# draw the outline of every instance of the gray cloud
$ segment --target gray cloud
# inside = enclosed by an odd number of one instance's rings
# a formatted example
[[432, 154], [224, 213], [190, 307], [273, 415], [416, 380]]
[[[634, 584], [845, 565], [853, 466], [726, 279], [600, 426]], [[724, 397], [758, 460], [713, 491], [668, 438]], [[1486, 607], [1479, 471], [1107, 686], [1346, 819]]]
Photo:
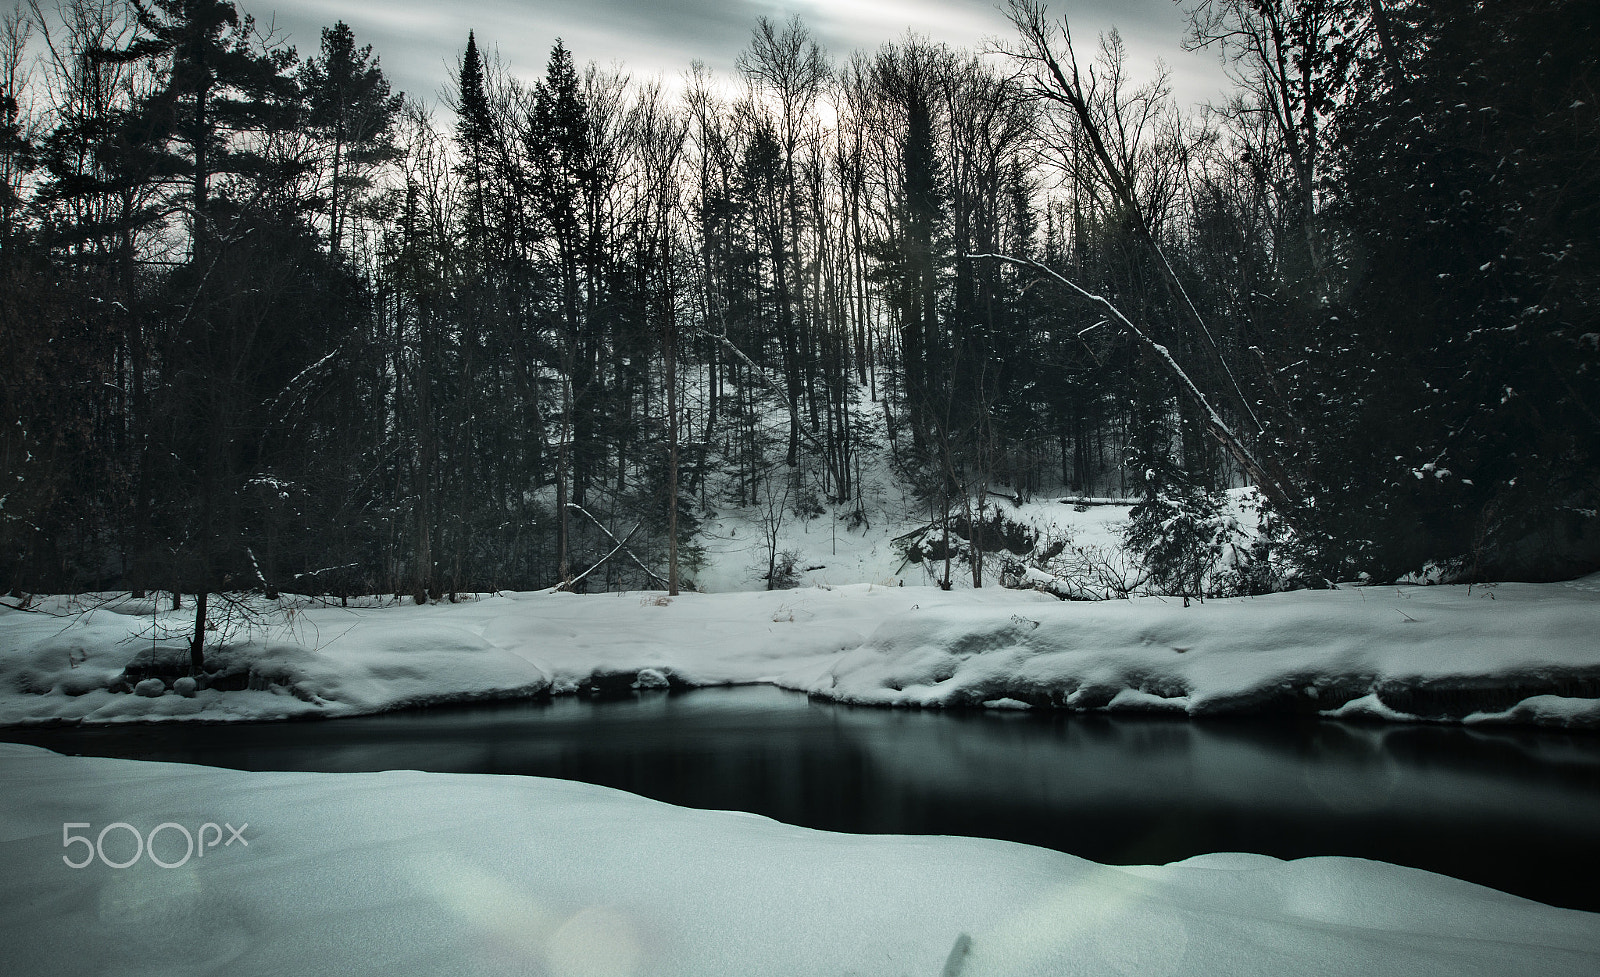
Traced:
[[[453, 3], [422, 0], [241, 0], [243, 8], [264, 24], [270, 20], [306, 56], [318, 50], [320, 29], [341, 19], [350, 24], [360, 42], [373, 44], [395, 89], [430, 102], [446, 85], [470, 29], [475, 31], [481, 48], [497, 52], [514, 74], [531, 79], [541, 74], [554, 38], [561, 37], [580, 63], [619, 64], [637, 78], [678, 78], [696, 58], [720, 74], [731, 74], [737, 54], [746, 46], [757, 16], [784, 18], [797, 13], [836, 60], [902, 37], [908, 30], [951, 45], [977, 50], [987, 38], [1010, 36], [1010, 26], [991, 0], [564, 0], [481, 0]], [[1184, 53], [1181, 48], [1183, 13], [1172, 0], [1056, 0], [1054, 13], [1069, 16], [1076, 38], [1085, 43], [1114, 26], [1122, 33], [1135, 72], [1143, 76], [1158, 56], [1172, 68], [1175, 92], [1183, 106], [1215, 98], [1226, 82], [1212, 55]]]

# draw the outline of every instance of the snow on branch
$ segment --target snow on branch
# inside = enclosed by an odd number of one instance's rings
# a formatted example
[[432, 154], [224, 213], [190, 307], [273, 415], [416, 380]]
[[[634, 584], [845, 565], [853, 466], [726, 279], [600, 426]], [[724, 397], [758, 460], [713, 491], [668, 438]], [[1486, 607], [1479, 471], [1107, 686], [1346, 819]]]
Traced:
[[702, 335], [720, 342], [724, 346], [771, 389], [782, 403], [790, 408], [790, 414], [799, 431], [817, 451], [827, 453], [827, 447], [805, 422], [803, 414], [790, 399], [786, 391], [769, 373], [742, 350], [727, 336], [726, 332], [714, 333], [701, 328], [698, 332]]
[[[665, 587], [666, 580], [646, 565], [639, 557], [625, 546], [635, 533], [629, 532], [627, 539], [620, 540], [596, 517], [582, 506], [572, 502], [567, 502], [566, 507], [587, 516], [613, 543], [617, 544], [617, 549], [626, 553], [629, 557], [647, 576], [651, 581]], [[570, 583], [575, 583], [617, 552], [613, 549], [613, 554], [609, 554], [583, 574]]]
[[[336, 357], [345, 348], [342, 344], [337, 347], [300, 372], [285, 384], [273, 401], [267, 413], [276, 424], [287, 418], [287, 407], [284, 402], [286, 397], [292, 397], [297, 400], [305, 391], [296, 392], [296, 387]], [[285, 406], [283, 414], [278, 413], [280, 406]]]
[[1160, 363], [1203, 414], [1209, 431], [1269, 495], [1277, 495], [1279, 502], [1288, 501], [1283, 487], [1270, 477], [1259, 461], [1220, 415], [1200, 388], [1174, 358], [1166, 346], [1159, 343], [1124, 314], [1109, 299], [1086, 289], [1036, 260], [995, 253], [963, 254], [965, 260], [993, 260], [1036, 271], [1049, 276], [1082, 298], [1105, 309], [1109, 318], [1140, 343]]

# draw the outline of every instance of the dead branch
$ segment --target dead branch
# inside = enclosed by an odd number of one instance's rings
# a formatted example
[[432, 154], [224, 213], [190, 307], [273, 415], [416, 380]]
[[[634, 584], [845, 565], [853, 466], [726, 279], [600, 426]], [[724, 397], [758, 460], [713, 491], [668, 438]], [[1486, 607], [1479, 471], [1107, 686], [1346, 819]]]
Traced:
[[1046, 274], [1082, 298], [1104, 308], [1112, 321], [1140, 343], [1156, 362], [1164, 368], [1203, 415], [1208, 432], [1222, 444], [1281, 512], [1289, 512], [1291, 497], [1284, 486], [1268, 474], [1266, 469], [1215, 409], [1206, 396], [1177, 362], [1165, 346], [1157, 342], [1105, 297], [1091, 292], [1038, 261], [999, 254], [962, 254], [966, 260], [994, 260]]
[[569, 581], [564, 581], [555, 588], [556, 591], [569, 590], [595, 570], [603, 565], [619, 552], [623, 551], [642, 526], [640, 522], [609, 552], [590, 567]]
[[[576, 503], [568, 502], [565, 506], [586, 516], [623, 552], [645, 573], [652, 582], [665, 586], [666, 580], [650, 568], [635, 554], [625, 546], [625, 540], [619, 540], [600, 520], [587, 510]], [[629, 539], [634, 535], [630, 532]]]

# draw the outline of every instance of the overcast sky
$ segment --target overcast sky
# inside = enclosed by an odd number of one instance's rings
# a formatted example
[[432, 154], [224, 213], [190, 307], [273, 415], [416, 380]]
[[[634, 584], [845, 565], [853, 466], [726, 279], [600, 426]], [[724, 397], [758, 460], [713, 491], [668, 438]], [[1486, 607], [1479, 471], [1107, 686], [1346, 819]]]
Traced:
[[[318, 52], [321, 28], [344, 19], [362, 44], [372, 43], [395, 90], [435, 103], [472, 29], [484, 51], [495, 50], [515, 74], [529, 79], [541, 75], [553, 40], [561, 36], [579, 63], [618, 64], [638, 80], [661, 76], [672, 84], [698, 58], [720, 75], [732, 76], [735, 58], [747, 45], [753, 25], [761, 14], [781, 20], [797, 13], [837, 64], [855, 50], [871, 51], [884, 41], [901, 39], [908, 29], [954, 46], [978, 50], [986, 37], [1009, 37], [1013, 32], [993, 0], [453, 0], [238, 0], [263, 25], [271, 21], [305, 57]], [[1076, 38], [1087, 43], [1112, 26], [1119, 28], [1140, 77], [1158, 56], [1172, 68], [1175, 92], [1183, 106], [1216, 99], [1225, 82], [1213, 55], [1182, 52], [1183, 12], [1172, 0], [1051, 0], [1052, 14], [1068, 16]]]

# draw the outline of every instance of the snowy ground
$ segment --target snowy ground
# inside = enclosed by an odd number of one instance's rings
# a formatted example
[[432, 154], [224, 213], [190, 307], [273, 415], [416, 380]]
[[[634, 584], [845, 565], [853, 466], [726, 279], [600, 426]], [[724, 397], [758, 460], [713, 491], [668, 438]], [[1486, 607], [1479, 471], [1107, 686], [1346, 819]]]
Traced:
[[[893, 500], [880, 493], [878, 497], [888, 503], [871, 507], [864, 522], [852, 526], [848, 507], [831, 507], [825, 515], [807, 520], [790, 515], [778, 528], [777, 549], [794, 555], [798, 586], [835, 586], [857, 583], [931, 585], [943, 576], [943, 562], [907, 560], [903, 536], [925, 525], [928, 520], [891, 516]], [[712, 593], [764, 589], [769, 544], [757, 510], [723, 510], [703, 526], [699, 539], [706, 551], [705, 566], [694, 576], [698, 589]], [[1128, 522], [1129, 504], [1078, 506], [1052, 498], [1018, 504], [996, 499], [994, 505], [1008, 520], [1030, 528], [1042, 538], [1058, 538], [1115, 560], [1121, 557], [1121, 531]], [[957, 562], [951, 573], [952, 585], [964, 589], [972, 586], [970, 565]], [[989, 554], [986, 583], [993, 584], [1003, 562], [1000, 554]]]
[[[0, 909], [7, 972], [30, 974], [404, 974], [695, 975], [1101, 975], [1266, 977], [1313, 973], [1411, 976], [1419, 974], [1584, 975], [1600, 972], [1600, 915], [1557, 909], [1422, 871], [1345, 857], [1283, 861], [1255, 855], [1208, 855], [1162, 867], [1109, 867], [1044, 849], [970, 838], [841, 835], [793, 827], [750, 815], [682, 809], [600, 787], [536, 778], [394, 772], [371, 774], [248, 773], [193, 766], [63, 757], [36, 748], [0, 744], [0, 854], [7, 868]], [[203, 856], [187, 858], [184, 832], [168, 826], [157, 833], [151, 851], [124, 869], [140, 836], [169, 823], [191, 831], [216, 822]]]
[[[855, 583], [931, 585], [943, 576], [943, 562], [907, 560], [906, 538], [931, 524], [931, 515], [892, 472], [886, 448], [866, 454], [860, 500], [844, 506], [819, 502], [821, 514], [806, 518], [770, 506], [756, 505], [740, 508], [713, 500], [695, 539], [704, 550], [703, 564], [692, 574], [696, 588], [710, 594], [764, 589], [770, 549], [793, 556], [797, 586], [837, 586]], [[1039, 541], [1058, 540], [1116, 564], [1124, 563], [1121, 539], [1132, 506], [1097, 497], [1093, 506], [1064, 502], [1065, 491], [1018, 503], [1007, 497], [1007, 490], [997, 488], [986, 500], [984, 518], [1000, 512], [1006, 520], [1033, 532]], [[972, 587], [970, 566], [957, 560], [950, 577], [954, 587]], [[1004, 560], [1001, 552], [988, 554], [986, 584], [992, 585]], [[1238, 509], [1243, 495], [1233, 492], [1234, 509]]]
[[1392, 719], [1600, 726], [1600, 575], [1564, 584], [1353, 588], [1198, 602], [1150, 598], [1092, 603], [1064, 602], [1030, 591], [851, 586], [723, 594], [506, 594], [420, 607], [405, 603], [347, 609], [302, 599], [274, 604], [255, 627], [239, 629], [210, 652], [207, 687], [188, 689], [183, 629], [190, 613], [158, 610], [152, 601], [59, 599], [40, 602], [35, 611], [0, 610], [0, 723], [174, 719], [232, 720], [354, 715], [425, 703], [611, 688], [768, 682], [844, 701], [885, 705], [1026, 707], [1219, 713], [1283, 712]]

